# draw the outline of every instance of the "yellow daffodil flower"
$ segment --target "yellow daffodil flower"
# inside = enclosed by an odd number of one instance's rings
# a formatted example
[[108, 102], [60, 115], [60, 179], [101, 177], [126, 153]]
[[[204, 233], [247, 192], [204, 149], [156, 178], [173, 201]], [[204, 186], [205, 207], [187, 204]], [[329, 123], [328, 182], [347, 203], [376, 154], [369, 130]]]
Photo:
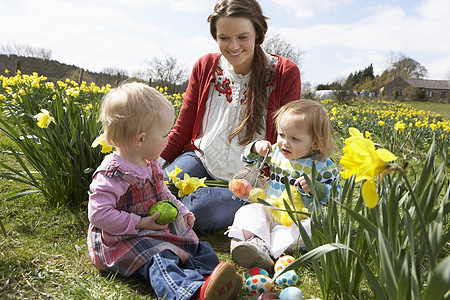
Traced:
[[401, 121], [399, 121], [395, 124], [394, 129], [400, 132], [403, 132], [405, 130], [406, 126], [406, 124]]
[[102, 153], [107, 153], [112, 151], [112, 147], [105, 142], [104, 139], [104, 134], [102, 133], [94, 140], [91, 146], [93, 148], [94, 148], [101, 144], [102, 146], [101, 154]]
[[166, 169], [166, 172], [169, 178], [169, 182], [171, 183], [175, 183], [179, 181], [180, 179], [176, 176], [183, 170], [175, 166], [175, 168], [174, 170], [170, 172]]
[[37, 125], [42, 128], [47, 128], [51, 121], [52, 122], [56, 124], [56, 123], [54, 118], [50, 116], [50, 112], [45, 109], [41, 109], [41, 112], [35, 115], [35, 117], [38, 121]]
[[205, 187], [207, 186], [203, 183], [206, 179], [206, 177], [200, 179], [196, 177], [190, 177], [186, 172], [184, 175], [184, 179], [174, 183], [177, 188], [179, 189], [178, 193], [178, 197], [182, 197], [196, 191], [199, 187]]
[[341, 171], [341, 175], [346, 179], [356, 174], [355, 182], [365, 180], [362, 187], [362, 196], [365, 203], [371, 208], [375, 207], [378, 203], [379, 197], [376, 191], [375, 182], [374, 180], [377, 175], [389, 167], [388, 162], [396, 160], [396, 156], [386, 149], [376, 149], [373, 142], [369, 139], [363, 137], [357, 128], [350, 128], [349, 131], [351, 136], [345, 140], [345, 145], [343, 149], [343, 155], [339, 163], [345, 168]]

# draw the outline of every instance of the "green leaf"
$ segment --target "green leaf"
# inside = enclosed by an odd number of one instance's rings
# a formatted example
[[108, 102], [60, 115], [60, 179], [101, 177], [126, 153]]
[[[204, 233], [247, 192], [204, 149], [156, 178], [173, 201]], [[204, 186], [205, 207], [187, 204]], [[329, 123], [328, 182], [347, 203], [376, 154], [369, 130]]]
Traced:
[[383, 234], [381, 228], [378, 231], [378, 241], [380, 261], [381, 273], [381, 277], [387, 291], [387, 293], [390, 297], [390, 299], [394, 299], [398, 289], [398, 274], [395, 273], [394, 269], [396, 266], [396, 260], [394, 254], [391, 250], [386, 243], [385, 237]]
[[424, 290], [423, 297], [424, 300], [429, 300], [444, 299], [444, 295], [445, 295], [449, 292], [450, 282], [450, 256], [447, 256], [446, 258], [436, 265], [436, 266], [431, 272], [430, 280]]
[[0, 226], [5, 237], [7, 237], [7, 233], [5, 228], [3, 224], [1, 218], [0, 220]]
[[366, 229], [370, 235], [374, 238], [378, 236], [378, 230], [377, 226], [365, 217], [357, 212], [341, 204], [341, 207], [345, 209], [347, 213], [359, 223], [359, 225]]
[[378, 282], [376, 278], [363, 258], [358, 255], [354, 250], [347, 246], [342, 244], [336, 243], [330, 243], [318, 247], [307, 252], [307, 253], [296, 260], [281, 271], [277, 272], [272, 279], [275, 280], [279, 276], [284, 273], [290, 270], [296, 270], [303, 266], [313, 262], [323, 256], [336, 250], [350, 251], [354, 253], [359, 263], [363, 270], [369, 285], [373, 290], [378, 299], [386, 300], [387, 299], [383, 290]]

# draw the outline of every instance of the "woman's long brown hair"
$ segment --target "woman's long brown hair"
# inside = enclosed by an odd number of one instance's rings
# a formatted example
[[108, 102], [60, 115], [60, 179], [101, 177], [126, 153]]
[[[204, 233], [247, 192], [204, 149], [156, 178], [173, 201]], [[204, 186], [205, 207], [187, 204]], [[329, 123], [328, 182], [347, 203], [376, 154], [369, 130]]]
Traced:
[[268, 18], [263, 15], [262, 10], [259, 4], [256, 0], [221, 0], [216, 3], [213, 13], [207, 19], [210, 24], [210, 30], [211, 34], [216, 41], [217, 33], [216, 24], [219, 17], [241, 17], [249, 19], [252, 23], [255, 29], [256, 37], [253, 61], [248, 90], [246, 94], [245, 109], [243, 117], [238, 126], [229, 136], [229, 142], [238, 135], [238, 145], [245, 145], [251, 142], [255, 132], [259, 134], [264, 130], [263, 121], [268, 98], [266, 86], [266, 58], [261, 46], [264, 40], [268, 27], [266, 20]]

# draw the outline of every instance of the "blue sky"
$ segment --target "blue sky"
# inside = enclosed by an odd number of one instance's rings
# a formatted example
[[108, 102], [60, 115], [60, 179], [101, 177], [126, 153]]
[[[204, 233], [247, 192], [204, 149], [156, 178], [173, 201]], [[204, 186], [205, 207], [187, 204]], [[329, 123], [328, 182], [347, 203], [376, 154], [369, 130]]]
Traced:
[[[145, 69], [145, 62], [155, 57], [163, 57], [166, 53], [175, 56], [189, 73], [195, 60], [205, 53], [218, 51], [215, 41], [211, 37], [206, 19], [214, 7], [215, 0], [65, 0], [0, 0], [0, 19], [3, 27], [0, 37], [0, 45], [17, 43], [52, 50], [52, 59], [98, 72], [107, 67], [113, 67], [127, 70], [129, 75]], [[364, 69], [372, 63], [376, 75], [386, 69], [392, 53], [401, 53], [414, 59], [427, 68], [430, 79], [450, 79], [450, 2], [445, 0], [259, 0], [265, 15], [269, 17], [269, 33], [276, 33], [295, 46], [304, 50], [301, 68], [302, 81], [313, 84], [326, 83], [348, 76], [349, 73]]]

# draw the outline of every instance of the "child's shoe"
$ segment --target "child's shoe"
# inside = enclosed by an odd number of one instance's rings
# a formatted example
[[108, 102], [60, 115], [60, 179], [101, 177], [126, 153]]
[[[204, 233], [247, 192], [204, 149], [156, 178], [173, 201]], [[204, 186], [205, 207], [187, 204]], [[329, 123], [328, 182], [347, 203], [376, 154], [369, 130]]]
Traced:
[[[216, 266], [211, 275], [208, 276], [205, 282], [201, 287], [199, 296], [201, 300], [228, 300], [234, 293], [236, 286], [236, 279], [237, 279], [235, 267], [231, 263], [227, 262], [221, 262]], [[242, 286], [242, 277], [241, 279], [241, 288]]]
[[246, 268], [259, 267], [269, 272], [272, 272], [274, 267], [274, 263], [272, 259], [269, 254], [267, 246], [263, 240], [255, 236], [250, 238], [246, 241], [240, 241], [232, 240], [231, 247], [231, 259], [241, 266]]
[[237, 298], [237, 297], [241, 291], [243, 286], [243, 279], [241, 275], [237, 273], [236, 274], [235, 276], [236, 280], [235, 287], [233, 292], [230, 297], [229, 300], [233, 300]]

